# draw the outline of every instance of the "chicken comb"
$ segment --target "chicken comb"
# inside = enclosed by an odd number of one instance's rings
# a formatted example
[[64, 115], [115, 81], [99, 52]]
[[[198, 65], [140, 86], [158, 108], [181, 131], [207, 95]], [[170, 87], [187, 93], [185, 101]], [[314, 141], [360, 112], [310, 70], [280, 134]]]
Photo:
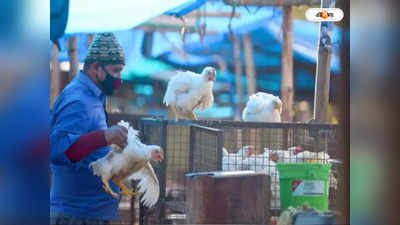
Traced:
[[303, 145], [298, 145], [297, 148], [297, 153], [303, 152], [304, 150], [305, 149], [301, 146]]

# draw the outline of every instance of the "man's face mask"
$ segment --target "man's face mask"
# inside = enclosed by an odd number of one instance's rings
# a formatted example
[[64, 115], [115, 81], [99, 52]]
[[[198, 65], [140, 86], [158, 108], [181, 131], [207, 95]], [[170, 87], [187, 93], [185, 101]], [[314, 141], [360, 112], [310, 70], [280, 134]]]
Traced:
[[105, 95], [110, 96], [113, 94], [114, 90], [114, 89], [118, 88], [121, 84], [121, 80], [113, 77], [105, 68], [103, 64], [101, 67], [104, 72], [106, 73], [106, 77], [104, 81], [99, 81], [100, 85], [101, 85], [103, 90], [105, 94]]

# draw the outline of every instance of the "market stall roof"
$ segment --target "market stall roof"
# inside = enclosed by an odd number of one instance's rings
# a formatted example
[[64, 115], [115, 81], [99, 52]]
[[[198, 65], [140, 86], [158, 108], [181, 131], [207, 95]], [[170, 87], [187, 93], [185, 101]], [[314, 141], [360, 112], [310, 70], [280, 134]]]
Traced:
[[[206, 35], [202, 44], [198, 34], [188, 34], [186, 38], [186, 44], [183, 44], [182, 39], [180, 34], [171, 32], [167, 34], [163, 33], [155, 33], [153, 39], [152, 56], [163, 60], [176, 66], [195, 67], [215, 63], [210, 55], [219, 55], [231, 65], [233, 64], [233, 43], [229, 37], [229, 31], [228, 27], [230, 18], [206, 18], [206, 26], [208, 30], [217, 31], [217, 35]], [[250, 7], [247, 9], [243, 7], [239, 7], [235, 11], [240, 14], [240, 18], [233, 18], [231, 27], [234, 34], [239, 37], [245, 34], [250, 34], [255, 48], [255, 53], [254, 57], [257, 68], [280, 66], [280, 54], [282, 46], [282, 32], [281, 28], [282, 20], [282, 13], [281, 9], [274, 7], [264, 7], [260, 8]], [[295, 60], [312, 64], [316, 63], [317, 59], [317, 48], [319, 33], [319, 24], [302, 20], [294, 20], [293, 30], [294, 34], [294, 40], [293, 47]], [[341, 29], [335, 26], [334, 31], [333, 50], [331, 66], [331, 70], [335, 73], [339, 72], [340, 68], [339, 52], [340, 36]], [[205, 5], [209, 11], [227, 12], [231, 12], [231, 7], [223, 4], [222, 2], [207, 3]], [[183, 48], [186, 54], [183, 58], [181, 53], [176, 51], [175, 48]]]
[[167, 0], [169, 1], [161, 0], [142, 1], [124, 0], [87, 0], [83, 1], [79, 0], [70, 0], [69, 18], [66, 28], [66, 33], [70, 34], [83, 32], [88, 33], [93, 33], [111, 31], [117, 31], [130, 29], [154, 17], [162, 14], [167, 11], [172, 10], [186, 3], [194, 1], [182, 0]]
[[160, 15], [164, 13], [171, 15], [181, 16], [186, 14], [199, 7], [207, 1], [203, 0], [153, 0], [149, 1], [129, 0], [83, 0], [51, 0], [50, 16], [51, 20], [50, 35], [52, 41], [55, 41], [64, 34], [112, 32], [130, 29], [152, 18]]
[[[213, 35], [206, 35], [202, 44], [198, 33], [187, 33], [185, 46], [179, 32], [153, 32], [153, 43], [150, 54], [151, 58], [146, 58], [142, 52], [146, 32], [140, 29], [133, 29], [115, 32], [126, 54], [126, 66], [123, 72], [123, 78], [130, 80], [145, 76], [151, 79], [159, 79], [167, 71], [178, 69], [192, 69], [196, 71], [206, 65], [215, 64], [212, 55], [220, 55], [232, 69], [233, 62], [233, 48], [228, 29], [229, 16], [199, 18], [198, 25], [205, 23], [207, 30], [212, 30], [218, 32]], [[279, 8], [269, 7], [256, 8], [252, 7], [240, 7], [235, 9], [238, 16], [232, 19], [232, 30], [235, 35], [239, 36], [250, 33], [253, 43], [255, 64], [257, 71], [257, 89], [279, 94], [281, 78], [280, 73], [282, 40], [281, 35], [282, 12]], [[312, 68], [315, 64], [317, 57], [318, 24], [300, 20], [294, 20], [294, 61]], [[315, 77], [309, 69], [297, 68], [295, 72], [295, 85], [297, 89], [312, 90], [315, 84]], [[201, 5], [200, 11], [217, 12], [228, 14], [233, 8], [220, 1], [211, 1]], [[334, 27], [334, 46], [331, 67], [333, 74], [339, 72], [338, 46], [340, 42], [340, 28]], [[79, 61], [83, 62], [87, 49], [88, 37], [84, 34], [78, 34]], [[60, 39], [61, 51], [59, 55], [60, 61], [68, 61], [67, 45], [69, 34]], [[228, 81], [233, 84], [235, 80], [228, 80], [235, 76], [229, 72], [216, 78], [220, 81]], [[164, 14], [176, 14], [189, 6], [181, 5], [182, 9], [176, 8]], [[176, 49], [184, 49], [186, 58], [182, 58], [182, 54]], [[242, 62], [246, 61], [242, 52]], [[244, 76], [243, 82], [247, 82]], [[190, 1], [199, 3], [200, 1]]]

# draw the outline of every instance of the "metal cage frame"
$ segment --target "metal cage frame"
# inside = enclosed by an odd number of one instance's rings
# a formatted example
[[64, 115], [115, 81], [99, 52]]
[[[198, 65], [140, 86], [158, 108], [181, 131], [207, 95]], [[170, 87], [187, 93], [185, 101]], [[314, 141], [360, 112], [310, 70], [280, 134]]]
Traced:
[[[189, 130], [189, 135], [184, 137], [189, 143], [189, 167], [188, 171], [196, 172], [207, 171], [207, 168], [202, 168], [197, 170], [193, 167], [195, 158], [194, 153], [198, 145], [201, 140], [197, 140], [196, 133], [214, 134], [218, 136], [219, 144], [218, 149], [220, 149], [226, 144], [230, 144], [225, 137], [233, 130], [238, 129], [267, 129], [279, 129], [283, 132], [279, 133], [281, 140], [281, 145], [286, 150], [291, 144], [289, 140], [297, 136], [293, 133], [297, 130], [308, 130], [310, 134], [316, 136], [320, 135], [318, 132], [323, 130], [335, 133], [338, 127], [337, 125], [327, 124], [299, 123], [290, 123], [286, 122], [280, 123], [271, 123], [251, 122], [239, 121], [217, 120], [181, 120], [177, 121], [173, 120], [166, 120], [162, 118], [143, 116], [139, 116], [123, 115], [117, 114], [119, 120], [123, 119], [130, 122], [135, 120], [136, 129], [140, 130], [143, 143], [152, 144], [159, 144], [164, 150], [165, 154], [168, 154], [168, 126], [181, 126]], [[160, 183], [160, 204], [157, 203], [158, 216], [157, 221], [152, 222], [156, 224], [162, 224], [169, 223], [166, 213], [166, 187], [168, 166], [167, 165], [167, 156], [166, 159], [158, 167], [158, 172]], [[159, 135], [158, 143], [152, 143], [146, 131], [151, 126], [158, 129]], [[148, 218], [146, 217], [148, 210], [140, 204], [140, 209], [139, 224], [150, 224]], [[218, 156], [215, 162], [217, 162], [216, 169], [221, 171], [222, 167], [222, 151], [219, 151]], [[336, 157], [336, 142], [332, 149], [324, 149], [328, 147], [326, 145], [323, 150], [328, 151], [331, 156]], [[270, 215], [274, 216], [279, 215], [280, 210], [271, 207]], [[178, 139], [183, 137], [172, 137]], [[153, 139], [158, 137], [151, 137]]]
[[[169, 129], [172, 127], [177, 127], [188, 128], [189, 135], [183, 137], [189, 142], [188, 150], [189, 152], [187, 160], [188, 167], [185, 173], [195, 171], [216, 170], [220, 170], [220, 162], [222, 157], [223, 133], [220, 129], [211, 128], [195, 124], [190, 121], [178, 121], [153, 118], [142, 118], [140, 121], [140, 129], [142, 136], [142, 142], [146, 144], [158, 144], [162, 147], [165, 156], [159, 167], [154, 166], [155, 171], [159, 179], [160, 185], [160, 195], [158, 203], [151, 210], [140, 204], [140, 213], [139, 224], [165, 224], [170, 223], [170, 218], [167, 217], [167, 205], [169, 202], [166, 197], [167, 193], [167, 184], [169, 171], [175, 169], [168, 167], [170, 158], [169, 154], [173, 155], [176, 149], [169, 149], [168, 142]], [[197, 149], [202, 147], [197, 144], [201, 144], [200, 141], [197, 141], [198, 135], [212, 135], [215, 139], [213, 149], [216, 153], [217, 156], [214, 162], [215, 162], [216, 168], [208, 169], [204, 167], [195, 168], [194, 166], [198, 160], [195, 156], [195, 151], [201, 151]], [[148, 133], [149, 129], [158, 129], [157, 131], [159, 138], [155, 137], [152, 132]], [[182, 148], [182, 143], [178, 143], [178, 148]], [[151, 138], [157, 139], [155, 143]], [[183, 220], [184, 216], [179, 218]], [[182, 176], [182, 180], [184, 180], [184, 176]]]
[[[318, 136], [318, 131], [327, 130], [336, 133], [338, 126], [333, 124], [309, 123], [305, 123], [283, 122], [279, 123], [257, 122], [241, 121], [219, 120], [199, 120], [195, 121], [190, 121], [197, 124], [208, 127], [216, 128], [222, 130], [224, 134], [224, 143], [230, 144], [227, 137], [232, 133], [232, 129], [268, 129], [282, 129], [282, 133], [283, 149], [287, 149], [291, 146], [288, 139], [291, 139], [291, 135], [296, 135], [289, 132], [294, 132], [297, 130], [308, 130], [311, 136]], [[329, 150], [329, 154], [334, 157], [337, 157], [336, 143], [335, 146], [330, 146], [333, 148], [328, 150], [328, 146], [324, 146], [323, 152]], [[271, 204], [270, 212], [270, 216], [279, 216], [280, 212], [280, 208], [274, 208]], [[330, 200], [330, 207], [335, 208], [336, 203]], [[271, 177], [271, 181], [275, 178]], [[335, 136], [335, 142], [337, 139]]]
[[221, 170], [222, 152], [223, 144], [224, 140], [223, 137], [223, 133], [221, 130], [213, 128], [197, 125], [193, 124], [191, 125], [190, 126], [190, 139], [189, 168], [189, 172], [202, 172], [213, 171], [213, 169], [199, 167], [201, 168], [195, 168], [195, 153], [200, 152], [198, 151], [203, 152], [200, 150], [202, 149], [198, 150], [197, 149], [199, 142], [197, 139], [197, 134], [207, 133], [216, 136], [217, 140], [217, 144], [216, 148], [217, 152], [215, 160], [216, 167], [215, 170]]

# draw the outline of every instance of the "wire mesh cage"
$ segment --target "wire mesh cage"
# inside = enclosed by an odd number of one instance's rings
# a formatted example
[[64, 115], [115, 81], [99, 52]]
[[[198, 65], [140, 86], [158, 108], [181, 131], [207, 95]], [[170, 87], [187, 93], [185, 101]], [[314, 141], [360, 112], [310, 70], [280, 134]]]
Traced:
[[217, 171], [221, 170], [222, 151], [223, 145], [223, 134], [221, 130], [211, 128], [197, 125], [190, 125], [190, 145], [189, 172], [202, 172]]
[[156, 224], [179, 223], [184, 223], [185, 219], [185, 203], [186, 199], [184, 174], [188, 172], [218, 170], [219, 168], [223, 143], [222, 132], [216, 129], [199, 126], [191, 126], [191, 121], [172, 121], [157, 119], [141, 119], [141, 129], [143, 136], [143, 142], [147, 144], [156, 144], [161, 146], [164, 150], [164, 160], [159, 164], [153, 166], [160, 182], [160, 197], [158, 203], [150, 209], [140, 205], [140, 224]]
[[[221, 164], [222, 170], [232, 171], [239, 170], [253, 170], [258, 171], [262, 170], [271, 176], [271, 188], [272, 194], [270, 215], [275, 216], [279, 216], [280, 212], [280, 195], [279, 174], [276, 167], [276, 163], [329, 163], [331, 159], [336, 159], [336, 132], [337, 126], [333, 125], [323, 124], [285, 123], [263, 123], [236, 121], [218, 121], [209, 120], [205, 121], [194, 121], [194, 123], [209, 127], [217, 128], [223, 131], [224, 146]], [[330, 209], [335, 211], [336, 199], [335, 195], [339, 179], [337, 173], [340, 166], [333, 164], [330, 180]]]
[[[114, 224], [136, 224], [139, 219], [139, 199], [135, 196], [129, 199], [124, 196], [122, 196], [119, 206], [120, 212], [120, 220], [113, 223]], [[109, 113], [107, 117], [108, 121], [108, 125], [111, 126], [118, 124], [122, 120], [128, 122], [135, 130], [140, 130], [140, 121], [142, 118], [149, 117], [148, 115], [131, 114], [115, 113]], [[134, 189], [135, 192], [137, 181], [133, 181], [125, 185], [130, 188]]]
[[166, 146], [167, 142], [166, 129], [166, 121], [158, 120], [147, 120], [145, 119], [140, 122], [140, 128], [142, 136], [142, 142], [148, 144], [152, 144], [161, 146], [164, 151], [164, 160], [160, 163], [152, 163], [153, 168], [156, 174], [159, 181], [160, 187], [160, 196], [157, 204], [150, 209], [140, 204], [140, 211], [139, 224], [160, 224], [160, 220], [165, 217], [165, 204], [164, 204], [166, 196], [166, 163], [168, 154]]
[[[279, 174], [276, 167], [276, 163], [326, 163], [333, 159], [337, 159], [336, 148], [336, 125], [320, 124], [288, 123], [258, 123], [254, 122], [201, 120], [197, 121], [173, 121], [151, 118], [145, 118], [138, 121], [143, 143], [160, 145], [164, 149], [165, 155], [164, 162], [152, 164], [160, 182], [160, 199], [156, 206], [150, 209], [140, 206], [140, 224], [185, 223], [185, 196], [184, 173], [189, 172], [197, 172], [221, 170], [263, 170], [271, 176], [271, 203], [269, 215], [278, 217], [280, 213], [280, 197]], [[338, 175], [340, 164], [332, 163], [329, 192], [330, 204], [329, 209], [336, 210], [336, 190], [340, 181]]]

